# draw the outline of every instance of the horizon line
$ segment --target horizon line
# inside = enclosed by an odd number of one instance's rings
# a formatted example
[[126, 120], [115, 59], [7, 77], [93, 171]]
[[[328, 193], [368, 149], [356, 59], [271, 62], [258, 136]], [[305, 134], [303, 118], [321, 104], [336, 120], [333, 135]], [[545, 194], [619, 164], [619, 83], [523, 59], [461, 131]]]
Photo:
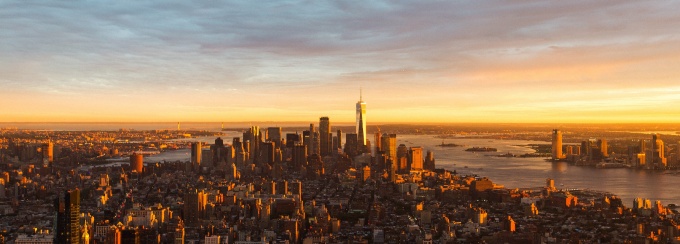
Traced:
[[[273, 123], [296, 124], [309, 124], [311, 121], [29, 121], [0, 121], [0, 124], [40, 124], [42, 123], [57, 124], [134, 124], [132, 123], [141, 124], [176, 123], [227, 123], [232, 124], [255, 123]], [[367, 122], [367, 124], [389, 125], [390, 124], [396, 125], [400, 124], [413, 125], [449, 124], [541, 124], [545, 125], [554, 124], [613, 124], [638, 125], [663, 125], [678, 124], [679, 122], [605, 122], [601, 121], [597, 122], [411, 122], [405, 121], [403, 122]], [[353, 121], [339, 121], [333, 123], [348, 124], [353, 124], [357, 122]]]

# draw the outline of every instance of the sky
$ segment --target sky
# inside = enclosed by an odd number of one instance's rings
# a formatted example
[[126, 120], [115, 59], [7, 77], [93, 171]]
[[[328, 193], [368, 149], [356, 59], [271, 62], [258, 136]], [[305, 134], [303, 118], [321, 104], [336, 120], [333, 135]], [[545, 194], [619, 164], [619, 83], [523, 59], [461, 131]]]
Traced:
[[162, 122], [317, 121], [320, 116], [329, 116], [332, 122], [352, 122], [355, 118], [355, 106], [362, 88], [369, 123], [543, 122], [548, 123], [680, 123], [680, 1], [251, 1], [0, 1], [0, 122]]

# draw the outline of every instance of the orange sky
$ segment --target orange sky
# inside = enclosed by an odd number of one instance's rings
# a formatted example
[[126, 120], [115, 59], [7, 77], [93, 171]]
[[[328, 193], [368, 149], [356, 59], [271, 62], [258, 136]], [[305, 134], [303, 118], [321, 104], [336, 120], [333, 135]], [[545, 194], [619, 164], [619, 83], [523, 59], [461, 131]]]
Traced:
[[354, 121], [354, 105], [363, 86], [368, 122], [611, 122], [680, 123], [680, 47], [678, 2], [639, 2], [597, 1], [534, 2], [518, 1], [486, 2], [373, 2], [362, 6], [334, 2], [250, 4], [246, 2], [220, 3], [188, 3], [180, 1], [168, 5], [166, 1], [135, 3], [0, 3], [0, 122], [74, 122], [251, 121], [317, 121], [320, 116], [328, 116], [337, 123]]

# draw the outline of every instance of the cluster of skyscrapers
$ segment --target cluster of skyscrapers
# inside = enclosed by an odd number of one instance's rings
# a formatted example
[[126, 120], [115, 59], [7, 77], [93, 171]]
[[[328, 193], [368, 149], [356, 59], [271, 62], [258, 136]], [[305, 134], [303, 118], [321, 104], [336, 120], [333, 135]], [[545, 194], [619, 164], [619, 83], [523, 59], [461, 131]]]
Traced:
[[660, 134], [652, 134], [652, 140], [640, 139], [636, 145], [628, 146], [627, 153], [622, 153], [613, 158], [610, 152], [611, 150], [606, 139], [590, 139], [582, 141], [579, 145], [570, 145], [564, 146], [562, 143], [562, 132], [556, 129], [552, 131], [552, 161], [564, 160], [583, 165], [595, 165], [605, 162], [609, 164], [599, 164], [602, 166], [612, 165], [617, 166], [627, 166], [639, 168], [654, 169], [665, 169], [671, 166], [677, 166], [680, 160], [677, 155], [678, 150], [670, 155], [667, 154], [665, 146]]

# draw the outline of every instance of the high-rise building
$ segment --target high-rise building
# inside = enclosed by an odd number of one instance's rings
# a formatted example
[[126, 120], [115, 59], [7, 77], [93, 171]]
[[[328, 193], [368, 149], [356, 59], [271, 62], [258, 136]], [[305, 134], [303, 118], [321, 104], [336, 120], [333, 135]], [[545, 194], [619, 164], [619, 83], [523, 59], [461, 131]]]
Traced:
[[397, 145], [396, 134], [383, 134], [381, 138], [381, 149], [386, 152], [387, 156], [388, 156], [394, 160], [396, 160], [397, 156]]
[[396, 159], [395, 163], [397, 164], [397, 169], [398, 173], [408, 173], [409, 169], [408, 164], [409, 161], [408, 156], [409, 151], [405, 144], [401, 144], [397, 147], [396, 154]]
[[277, 148], [280, 148], [282, 145], [282, 128], [280, 127], [268, 127], [267, 130], [267, 140], [275, 143]]
[[653, 134], [652, 140], [651, 145], [652, 143], [652, 160], [653, 166], [658, 168], [662, 168], [667, 166], [667, 161], [665, 157], [665, 150], [664, 143], [661, 138], [660, 134]]
[[362, 168], [361, 177], [361, 182], [364, 182], [368, 180], [371, 176], [371, 168], [367, 165], [363, 167]]
[[193, 189], [185, 193], [184, 200], [184, 206], [183, 212], [184, 216], [184, 220], [187, 225], [197, 224], [199, 220], [202, 216], [205, 211], [207, 200], [207, 194], [204, 193], [202, 189], [201, 191]]
[[555, 160], [563, 159], [565, 158], [562, 152], [562, 134], [560, 130], [554, 129], [552, 133], [552, 159]]
[[143, 156], [142, 154], [138, 154], [134, 152], [132, 153], [134, 154], [130, 155], [130, 165], [131, 171], [136, 171], [136, 172], [141, 174], [143, 171], [144, 166], [143, 163]]
[[260, 153], [261, 153], [260, 157], [260, 161], [267, 164], [272, 165], [275, 161], [275, 154], [276, 150], [274, 142], [263, 142], [261, 145]]
[[366, 104], [363, 100], [362, 98], [362, 94], [360, 94], [360, 99], [356, 104], [356, 132], [359, 145], [360, 146], [365, 146], [366, 144]]
[[422, 171], [423, 169], [423, 148], [421, 147], [410, 147], [409, 152], [409, 156], [410, 156], [409, 160], [410, 164], [410, 170], [413, 171]]
[[228, 165], [227, 162], [228, 161], [227, 157], [226, 157], [228, 153], [226, 149], [228, 148], [224, 145], [224, 140], [219, 137], [215, 139], [215, 143], [209, 147], [212, 155], [212, 165], [214, 168], [221, 167]]
[[608, 152], [608, 148], [607, 141], [606, 139], [601, 139], [599, 140], [598, 141], [598, 146], [600, 150], [603, 157], [607, 157], [609, 156]]
[[336, 135], [338, 139], [337, 138], [338, 142], [337, 148], [333, 149], [335, 150], [342, 149], [343, 147], [342, 132], [341, 130], [337, 130], [337, 135]]
[[396, 183], [397, 178], [398, 168], [396, 161], [395, 160], [397, 159], [392, 159], [388, 158], [386, 161], [386, 165], [388, 174], [389, 182], [394, 183]]
[[44, 155], [43, 155], [45, 159], [47, 159], [49, 165], [51, 165], [53, 163], [54, 159], [54, 145], [51, 141], [44, 145], [43, 151]]
[[298, 169], [302, 167], [307, 165], [307, 149], [304, 145], [300, 144], [293, 146], [292, 155], [292, 163], [295, 168]]
[[244, 147], [244, 146], [239, 137], [234, 137], [232, 140], [232, 146], [234, 153], [234, 164], [236, 165], [238, 169], [243, 169], [245, 166], [245, 160], [247, 152], [246, 154]]
[[308, 155], [319, 154], [320, 154], [320, 138], [319, 132], [315, 130], [314, 124], [310, 124], [310, 129], [307, 131], [303, 131], [303, 143], [307, 148]]
[[428, 150], [426, 154], [425, 162], [423, 167], [426, 170], [434, 171], [435, 169], [435, 163], [434, 154], [433, 152]]
[[259, 126], [252, 126], [251, 128], [243, 133], [243, 141], [246, 145], [244, 148], [246, 152], [250, 155], [252, 160], [257, 161], [258, 159], [260, 146], [262, 141], [262, 135], [261, 135]]
[[81, 231], [80, 224], [80, 190], [76, 189], [74, 190], [66, 191], [59, 193], [55, 201], [56, 218], [55, 219], [54, 243], [66, 243], [79, 244], [80, 242]]
[[194, 142], [192, 143], [191, 144], [191, 163], [200, 166], [202, 158], [202, 143], [200, 142]]
[[285, 142], [287, 147], [291, 148], [298, 143], [302, 143], [300, 136], [297, 132], [295, 133], [287, 133], [286, 136], [286, 140]]
[[331, 137], [332, 139], [331, 127], [330, 122], [328, 117], [321, 117], [319, 123], [320, 148], [320, 152], [321, 156], [326, 156], [331, 154], [332, 150], [332, 144]]
[[377, 154], [377, 152], [382, 151], [383, 151], [382, 146], [382, 135], [380, 131], [379, 131], [375, 133], [374, 136], [375, 147], [374, 154]]
[[321, 155], [320, 149], [321, 151], [320, 142], [320, 136], [319, 131], [315, 131], [312, 138], [313, 150], [310, 154], [314, 154]]
[[348, 133], [344, 135], [346, 135], [346, 139], [345, 148], [344, 147], [345, 152], [348, 156], [353, 157], [357, 155], [358, 153], [358, 139], [357, 134], [352, 133]]

